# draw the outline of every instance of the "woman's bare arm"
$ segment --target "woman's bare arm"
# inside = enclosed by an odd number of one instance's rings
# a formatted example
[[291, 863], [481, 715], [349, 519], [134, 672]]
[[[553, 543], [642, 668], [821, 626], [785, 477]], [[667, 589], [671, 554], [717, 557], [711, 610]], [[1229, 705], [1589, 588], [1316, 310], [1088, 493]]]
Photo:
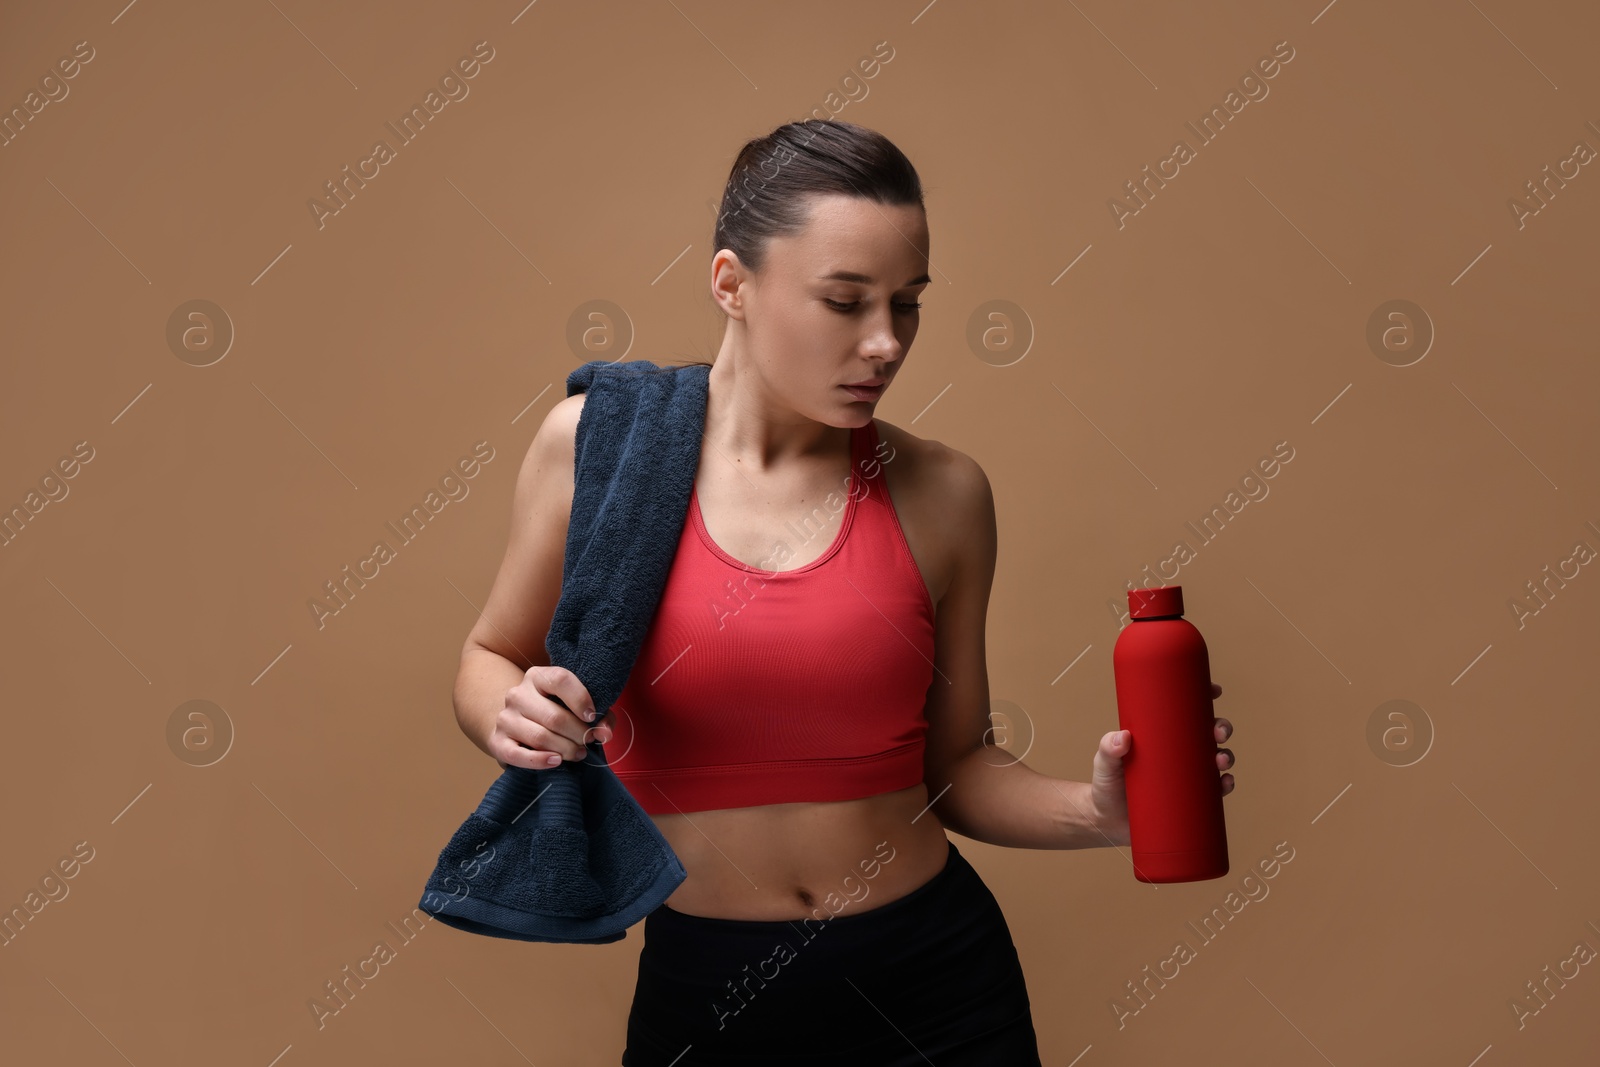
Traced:
[[509, 691], [521, 683], [529, 667], [550, 664], [544, 643], [559, 599], [573, 487], [575, 436], [584, 393], [560, 400], [547, 415], [530, 446], [518, 476], [506, 552], [484, 608], [465, 641], [452, 697], [458, 725], [471, 741], [490, 756], [489, 740]]

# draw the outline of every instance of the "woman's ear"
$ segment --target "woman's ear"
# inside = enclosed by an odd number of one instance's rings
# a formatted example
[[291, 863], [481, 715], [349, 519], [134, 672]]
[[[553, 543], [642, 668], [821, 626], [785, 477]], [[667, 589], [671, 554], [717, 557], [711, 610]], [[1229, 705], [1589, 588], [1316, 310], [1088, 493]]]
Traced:
[[721, 249], [713, 256], [711, 288], [713, 298], [730, 318], [743, 320], [744, 283], [748, 277], [748, 273], [734, 252], [729, 249]]

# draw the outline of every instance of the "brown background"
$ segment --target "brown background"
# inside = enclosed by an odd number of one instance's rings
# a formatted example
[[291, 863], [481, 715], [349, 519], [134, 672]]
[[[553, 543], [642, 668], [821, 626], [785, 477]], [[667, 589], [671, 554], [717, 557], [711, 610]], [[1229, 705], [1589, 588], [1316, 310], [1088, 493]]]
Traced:
[[[928, 190], [934, 275], [921, 334], [879, 417], [978, 458], [995, 486], [1002, 546], [989, 620], [995, 719], [1032, 768], [1082, 780], [1100, 734], [1118, 727], [1110, 662], [1126, 587], [1183, 539], [1196, 549], [1177, 580], [1237, 728], [1238, 790], [1226, 801], [1233, 872], [1213, 882], [1154, 887], [1135, 882], [1125, 852], [1008, 850], [957, 839], [1003, 903], [1026, 968], [1046, 1064], [1574, 1064], [1593, 1056], [1599, 1015], [1594, 672], [1599, 577], [1593, 338], [1600, 178], [1592, 164], [1520, 222], [1509, 205], [1600, 131], [1596, 16], [1581, 4], [8, 4], [0, 34], [0, 105], [69, 91], [3, 146], [5, 389], [0, 504], [48, 503], [0, 552], [6, 639], [3, 908], [60, 898], [0, 947], [0, 1061], [71, 1064], [616, 1064], [642, 930], [609, 947], [516, 944], [429, 925], [409, 943], [391, 930], [414, 906], [447, 837], [499, 771], [455, 727], [450, 684], [504, 546], [514, 477], [532, 435], [578, 361], [710, 357], [721, 340], [707, 288], [713, 205], [742, 140], [818, 110], [885, 131], [917, 164]], [[307, 205], [481, 40], [494, 50], [458, 99], [320, 227]], [[318, 624], [309, 604], [480, 440], [495, 458], [338, 613]], [[1187, 128], [1285, 40], [1294, 53], [1213, 143]], [[1182, 138], [1196, 157], [1119, 227], [1108, 203]], [[396, 957], [320, 1029], [309, 1003], [387, 939]], [[1295, 451], [1203, 544], [1196, 523], [1283, 441]], [[1186, 940], [1194, 957], [1121, 1023], [1114, 1005]], [[610, 301], [610, 341], [587, 349], [569, 340], [594, 301]], [[67, 80], [44, 79], [81, 40], [94, 56]], [[881, 40], [894, 56], [869, 79], [848, 77]], [[1188, 924], [1241, 906], [1209, 943]], [[1271, 879], [1247, 879], [1260, 859], [1294, 850]], [[1428, 321], [1386, 319], [1387, 303], [1411, 301]], [[51, 482], [78, 441], [93, 458]]]

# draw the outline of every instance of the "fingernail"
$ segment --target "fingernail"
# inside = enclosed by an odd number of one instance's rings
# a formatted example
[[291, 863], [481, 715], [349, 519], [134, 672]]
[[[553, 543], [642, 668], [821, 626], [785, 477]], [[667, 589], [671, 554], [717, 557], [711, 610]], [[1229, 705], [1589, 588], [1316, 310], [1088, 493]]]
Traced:
[[553, 766], [558, 765], [561, 761], [561, 757], [558, 755], [551, 755], [547, 760], [548, 765]]

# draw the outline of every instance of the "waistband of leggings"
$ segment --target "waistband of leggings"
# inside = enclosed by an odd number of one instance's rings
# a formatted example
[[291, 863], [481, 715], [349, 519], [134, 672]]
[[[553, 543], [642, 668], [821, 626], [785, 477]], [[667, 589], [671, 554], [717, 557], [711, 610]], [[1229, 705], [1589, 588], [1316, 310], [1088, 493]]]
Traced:
[[822, 913], [790, 919], [766, 920], [735, 919], [695, 915], [677, 911], [663, 904], [647, 917], [647, 921], [658, 927], [664, 926], [691, 931], [741, 933], [766, 935], [792, 932], [797, 925], [809, 922], [815, 925], [842, 929], [875, 927], [895, 921], [928, 905], [977, 872], [947, 837], [947, 856], [945, 865], [925, 883], [885, 904], [859, 911], [846, 909], [839, 914], [831, 914], [821, 903], [814, 911]]

